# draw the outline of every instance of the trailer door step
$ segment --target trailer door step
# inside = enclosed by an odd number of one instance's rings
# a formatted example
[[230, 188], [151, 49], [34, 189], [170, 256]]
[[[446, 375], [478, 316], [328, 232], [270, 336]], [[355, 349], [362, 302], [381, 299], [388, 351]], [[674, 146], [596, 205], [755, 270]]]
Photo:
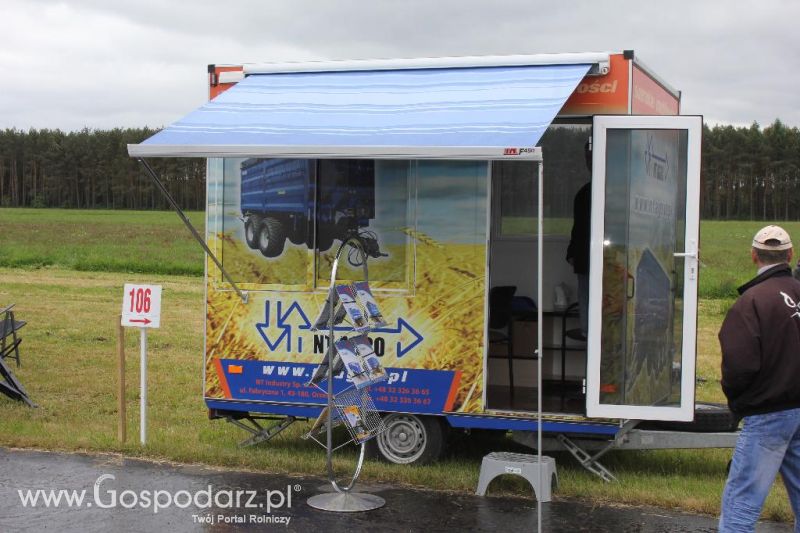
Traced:
[[[295, 416], [289, 416], [281, 418], [275, 418], [257, 417], [249, 415], [241, 419], [237, 419], [231, 416], [225, 416], [226, 421], [239, 427], [252, 434], [253, 436], [243, 441], [238, 445], [241, 447], [246, 447], [270, 440], [272, 438], [284, 430], [297, 420]], [[263, 427], [258, 421], [259, 419], [264, 420], [274, 420], [275, 423], [267, 427]], [[248, 421], [250, 425], [246, 424], [243, 420]]]

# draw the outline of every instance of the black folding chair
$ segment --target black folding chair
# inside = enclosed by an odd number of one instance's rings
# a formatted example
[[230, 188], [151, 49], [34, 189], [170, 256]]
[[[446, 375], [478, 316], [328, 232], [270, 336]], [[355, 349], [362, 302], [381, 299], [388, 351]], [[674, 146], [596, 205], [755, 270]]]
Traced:
[[506, 357], [508, 362], [510, 397], [514, 398], [513, 345], [513, 309], [512, 304], [514, 295], [516, 291], [516, 286], [495, 286], [490, 289], [489, 296], [489, 344], [505, 344], [507, 351]]
[[2, 317], [0, 324], [0, 359], [10, 358], [15, 360], [18, 368], [20, 365], [20, 361], [19, 346], [22, 340], [16, 333], [27, 323], [24, 321], [19, 321], [15, 320], [13, 308], [15, 304], [12, 304], [4, 308], [0, 309], [0, 317]]
[[15, 320], [13, 311], [14, 303], [0, 310], [0, 393], [5, 395], [15, 400], [21, 401], [32, 407], [36, 407], [35, 403], [30, 399], [26, 390], [5, 362], [6, 359], [14, 359], [19, 368], [20, 362], [19, 346], [22, 340], [17, 333], [27, 322]]

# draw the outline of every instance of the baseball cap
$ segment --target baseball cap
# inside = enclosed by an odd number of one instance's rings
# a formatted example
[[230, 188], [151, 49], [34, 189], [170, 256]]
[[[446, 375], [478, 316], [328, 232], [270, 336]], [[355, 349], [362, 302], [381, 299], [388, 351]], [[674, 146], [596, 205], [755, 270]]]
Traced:
[[781, 227], [774, 225], [770, 225], [763, 228], [756, 233], [752, 242], [752, 247], [764, 250], [786, 250], [792, 248], [792, 244], [789, 234]]

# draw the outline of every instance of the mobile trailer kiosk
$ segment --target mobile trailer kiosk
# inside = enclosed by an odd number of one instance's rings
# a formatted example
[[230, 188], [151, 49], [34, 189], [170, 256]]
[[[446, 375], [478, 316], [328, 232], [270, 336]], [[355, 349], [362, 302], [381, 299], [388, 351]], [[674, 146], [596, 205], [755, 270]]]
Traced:
[[[206, 231], [207, 252], [204, 399], [213, 417], [225, 418], [254, 433], [251, 443], [266, 440], [297, 419], [318, 417], [327, 399], [307, 382], [328, 348], [326, 336], [311, 329], [327, 295], [333, 257], [340, 242], [354, 235], [368, 243], [370, 283], [389, 325], [374, 332], [373, 346], [390, 378], [372, 389], [376, 406], [384, 415], [387, 430], [370, 443], [374, 452], [395, 463], [429, 462], [442, 452], [447, 428], [513, 430], [515, 438], [534, 445], [539, 392], [542, 399], [544, 447], [562, 446], [607, 480], [610, 475], [594, 460], [609, 447], [729, 447], [735, 434], [682, 438], [676, 433], [657, 435], [633, 429], [637, 421], [692, 421], [694, 413], [701, 117], [679, 115], [680, 95], [628, 52], [284, 64], [209, 67], [210, 102], [128, 151], [132, 157], [208, 157]], [[576, 279], [565, 259], [573, 218], [573, 197], [592, 178], [588, 341], [573, 341], [578, 312], [564, 304], [578, 299]], [[359, 259], [353, 255], [340, 270], [342, 279], [359, 279]], [[591, 139], [591, 170], [585, 162], [586, 139]], [[337, 391], [348, 386], [344, 372], [335, 379]], [[275, 425], [263, 428], [258, 420], [276, 417]], [[601, 449], [594, 458], [583, 451]]]

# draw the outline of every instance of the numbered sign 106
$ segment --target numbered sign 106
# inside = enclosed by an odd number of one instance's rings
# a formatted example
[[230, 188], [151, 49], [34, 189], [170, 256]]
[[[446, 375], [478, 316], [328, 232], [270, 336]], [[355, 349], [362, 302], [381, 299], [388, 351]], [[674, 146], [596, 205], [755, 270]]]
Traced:
[[151, 301], [152, 289], [149, 287], [146, 288], [142, 287], [132, 287], [129, 292], [130, 304], [129, 313], [149, 313], [151, 309]]
[[160, 324], [161, 290], [161, 285], [156, 285], [125, 284], [123, 296], [122, 315], [122, 326], [139, 327], [158, 328]]

